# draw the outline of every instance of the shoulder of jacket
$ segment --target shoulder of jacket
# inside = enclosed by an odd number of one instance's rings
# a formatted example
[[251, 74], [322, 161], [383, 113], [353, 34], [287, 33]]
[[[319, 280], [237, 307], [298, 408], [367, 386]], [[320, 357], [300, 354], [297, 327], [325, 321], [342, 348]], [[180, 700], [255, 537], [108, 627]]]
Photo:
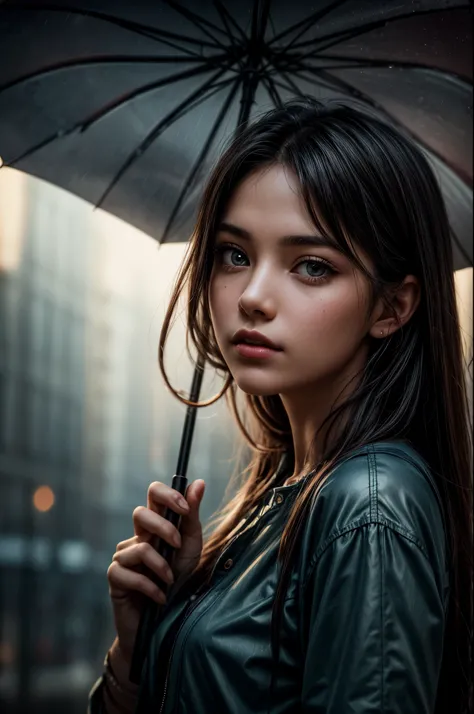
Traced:
[[357, 449], [337, 464], [315, 493], [310, 515], [320, 542], [335, 538], [347, 531], [373, 524], [380, 524], [391, 528], [415, 542], [429, 556], [432, 551], [442, 545], [445, 535], [440, 498], [430, 469], [419, 453], [405, 442], [379, 442]]

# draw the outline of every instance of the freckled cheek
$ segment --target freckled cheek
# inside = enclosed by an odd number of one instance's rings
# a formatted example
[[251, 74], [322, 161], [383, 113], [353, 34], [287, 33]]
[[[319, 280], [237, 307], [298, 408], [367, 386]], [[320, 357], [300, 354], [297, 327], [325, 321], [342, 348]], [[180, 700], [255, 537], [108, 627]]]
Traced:
[[299, 336], [307, 346], [319, 346], [325, 345], [329, 350], [333, 349], [337, 350], [346, 346], [356, 340], [363, 328], [361, 316], [363, 308], [348, 295], [341, 295], [331, 299], [323, 299], [313, 302], [295, 316], [293, 324], [297, 331]]
[[224, 300], [228, 306], [233, 302], [237, 305], [241, 294], [241, 289], [236, 279], [232, 280], [230, 276], [226, 275], [217, 275], [211, 280], [209, 294], [215, 305], [219, 305]]
[[218, 340], [222, 335], [223, 331], [229, 329], [229, 318], [232, 312], [236, 310], [237, 300], [233, 297], [231, 287], [226, 280], [216, 279], [211, 282], [209, 293], [209, 300], [212, 320], [215, 333]]

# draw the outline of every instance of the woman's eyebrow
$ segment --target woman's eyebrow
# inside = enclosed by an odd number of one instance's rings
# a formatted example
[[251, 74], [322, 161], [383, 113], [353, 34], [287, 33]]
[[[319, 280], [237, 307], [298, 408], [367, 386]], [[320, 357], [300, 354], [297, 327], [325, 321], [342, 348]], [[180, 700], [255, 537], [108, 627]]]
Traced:
[[[290, 235], [282, 236], [278, 241], [279, 244], [284, 246], [293, 245], [305, 245], [323, 247], [328, 247], [337, 250], [337, 246], [322, 236], [318, 235], [308, 235]], [[221, 222], [218, 227], [217, 232], [226, 232], [245, 240], [252, 240], [253, 236], [250, 232], [242, 228], [227, 222]]]

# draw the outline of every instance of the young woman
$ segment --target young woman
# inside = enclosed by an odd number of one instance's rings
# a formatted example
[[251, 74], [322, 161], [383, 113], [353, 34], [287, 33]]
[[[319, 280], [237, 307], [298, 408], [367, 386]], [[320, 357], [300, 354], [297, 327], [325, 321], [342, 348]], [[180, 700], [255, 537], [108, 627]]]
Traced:
[[[91, 713], [222, 714], [350, 714], [459, 714], [469, 711], [472, 597], [471, 444], [461, 345], [455, 298], [450, 230], [439, 186], [426, 159], [416, 147], [385, 123], [352, 107], [301, 98], [265, 114], [230, 143], [212, 171], [199, 210], [195, 232], [167, 314], [160, 343], [160, 362], [164, 375], [164, 346], [178, 298], [188, 289], [188, 336], [200, 356], [225, 376], [224, 393], [254, 454], [240, 485], [204, 546], [198, 512], [205, 485], [199, 478], [189, 486], [184, 503], [166, 483], [151, 484], [147, 504], [133, 511], [134, 536], [119, 544], [108, 573], [117, 637], [107, 656], [105, 670], [90, 698]], [[164, 603], [165, 594], [149, 576], [151, 570], [172, 587], [153, 637], [140, 689], [127, 678], [144, 595]], [[171, 570], [149, 543], [157, 535], [177, 548]], [[166, 506], [181, 514], [180, 532], [162, 517]]]

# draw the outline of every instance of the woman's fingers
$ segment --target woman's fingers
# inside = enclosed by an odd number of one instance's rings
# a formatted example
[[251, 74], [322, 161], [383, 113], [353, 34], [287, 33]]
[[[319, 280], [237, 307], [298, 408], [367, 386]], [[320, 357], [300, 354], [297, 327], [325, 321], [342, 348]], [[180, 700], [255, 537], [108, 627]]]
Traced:
[[107, 573], [111, 591], [111, 596], [116, 599], [127, 596], [128, 592], [132, 590], [142, 593], [162, 604], [166, 602], [166, 595], [153, 580], [137, 570], [144, 565], [166, 583], [170, 584], [174, 582], [173, 574], [165, 559], [147, 542], [139, 542], [133, 539], [128, 539], [134, 541], [131, 545], [122, 549], [117, 549]]
[[116, 552], [113, 557], [113, 561], [118, 563], [125, 568], [135, 568], [138, 566], [144, 565], [159, 576], [165, 583], [172, 584], [174, 580], [173, 574], [167, 562], [149, 543], [143, 542], [136, 542], [127, 548]]
[[109, 567], [107, 573], [110, 589], [110, 594], [113, 599], [118, 600], [129, 597], [130, 591], [139, 592], [151, 598], [158, 603], [163, 604], [166, 602], [166, 597], [162, 590], [150, 579], [144, 575], [121, 565], [118, 561], [113, 561]]
[[200, 518], [199, 510], [205, 490], [205, 483], [202, 479], [198, 479], [190, 484], [186, 493], [186, 498], [189, 505], [189, 512], [185, 515], [183, 515], [180, 529], [183, 536], [192, 536], [202, 533], [202, 528]]
[[149, 509], [153, 510], [160, 515], [163, 515], [166, 507], [171, 509], [180, 515], [182, 515], [189, 512], [189, 507], [185, 498], [176, 490], [160, 482], [153, 482], [149, 487], [147, 495], [147, 505]]
[[[147, 497], [147, 507], [137, 507], [133, 513], [134, 535], [118, 544], [107, 573], [110, 594], [113, 604], [117, 634], [121, 649], [125, 652], [132, 653], [142, 605], [141, 599], [134, 596], [139, 593], [161, 604], [165, 604], [167, 587], [186, 572], [190, 572], [198, 560], [202, 547], [202, 533], [199, 518], [199, 508], [204, 489], [204, 482], [193, 482], [188, 490], [186, 500], [174, 489], [156, 481], [149, 486]], [[180, 551], [182, 562], [179, 566], [179, 558], [175, 558], [173, 563], [174, 573], [165, 559], [154, 547], [160, 539]], [[187, 530], [183, 539], [177, 527], [165, 517], [168, 508], [180, 517]], [[173, 522], [179, 525], [180, 518], [173, 516]]]
[[141, 537], [140, 539], [135, 536], [132, 537], [117, 544], [116, 548], [116, 552], [117, 551], [123, 550], [138, 542], [147, 541], [151, 539], [152, 538], [152, 534], [148, 534], [149, 538], [145, 538]]
[[[190, 484], [186, 492], [186, 499], [182, 496], [174, 489], [160, 482], [153, 482], [148, 489], [147, 500], [147, 506], [149, 511], [153, 511], [167, 523], [163, 517], [167, 507], [182, 516], [180, 531], [186, 536], [193, 536], [201, 533], [202, 529], [200, 521], [199, 509], [204, 493], [205, 487], [205, 483], [202, 479], [198, 479]], [[137, 522], [140, 527], [145, 527], [140, 511], [137, 508]], [[175, 542], [167, 540], [166, 536], [163, 536], [170, 544], [176, 547]], [[162, 534], [153, 529], [153, 533], [160, 535]], [[158, 522], [155, 521], [155, 527], [159, 528]], [[142, 531], [140, 534], [136, 531], [138, 535], [143, 535]], [[147, 523], [152, 523], [148, 518]], [[171, 536], [170, 528], [169, 532]]]
[[181, 547], [181, 536], [177, 528], [164, 518], [148, 508], [140, 506], [133, 511], [133, 518], [135, 533], [138, 537], [144, 540], [149, 540], [151, 536], [155, 535], [161, 538], [175, 548]]

